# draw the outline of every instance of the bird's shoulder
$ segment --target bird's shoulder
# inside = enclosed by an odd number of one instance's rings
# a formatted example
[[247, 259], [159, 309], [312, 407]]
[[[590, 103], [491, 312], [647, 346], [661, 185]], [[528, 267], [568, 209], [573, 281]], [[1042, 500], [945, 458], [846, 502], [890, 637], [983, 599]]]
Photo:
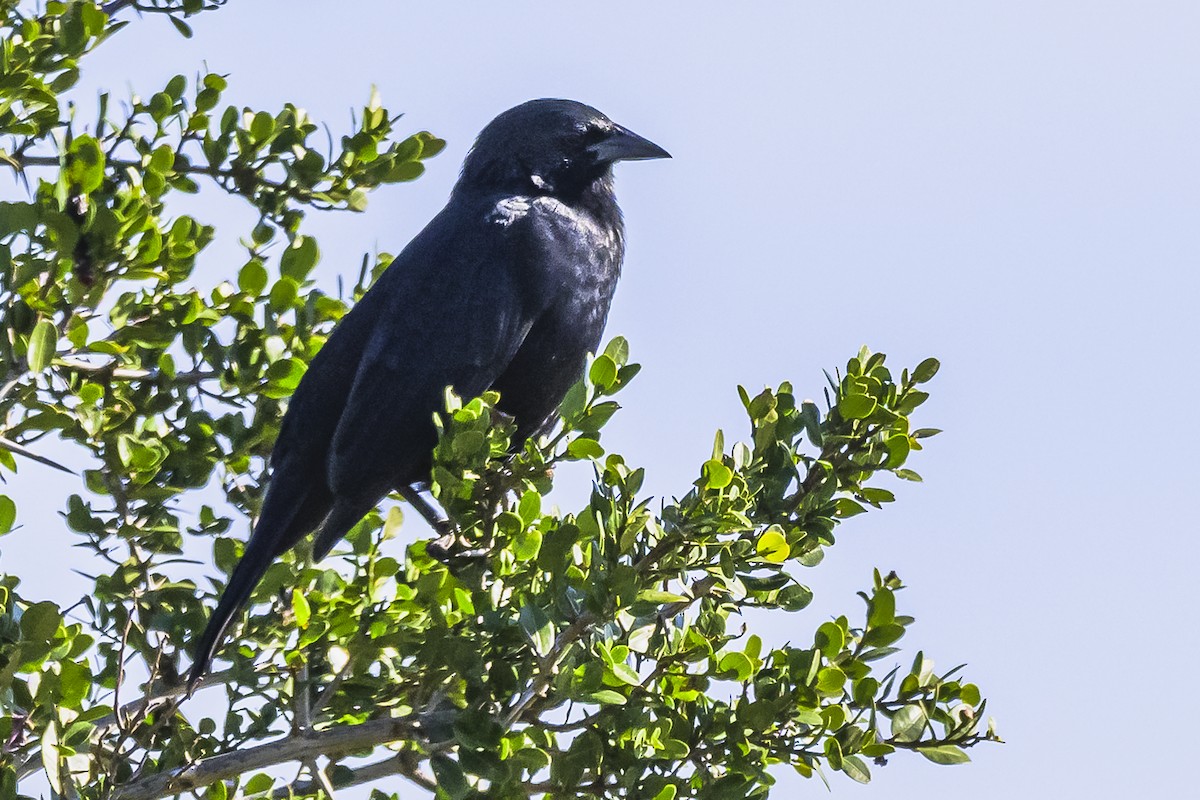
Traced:
[[619, 226], [610, 224], [606, 220], [584, 208], [548, 195], [522, 195], [502, 194], [488, 197], [483, 200], [485, 220], [492, 225], [517, 237], [557, 237], [567, 235], [587, 240], [591, 246], [605, 246], [614, 242], [619, 236]]

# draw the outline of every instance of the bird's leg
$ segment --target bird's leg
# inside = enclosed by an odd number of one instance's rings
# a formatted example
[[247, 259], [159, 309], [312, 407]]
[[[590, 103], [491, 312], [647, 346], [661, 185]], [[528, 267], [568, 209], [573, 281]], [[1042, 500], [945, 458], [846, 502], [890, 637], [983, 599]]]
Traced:
[[399, 493], [423, 518], [440, 535], [426, 544], [426, 551], [434, 559], [444, 563], [456, 558], [474, 558], [487, 554], [487, 548], [474, 550], [470, 549], [470, 543], [459, 537], [452, 523], [447, 519], [443, 518], [436, 508], [426, 500], [414, 486], [409, 485], [398, 488]]
[[433, 506], [422, 497], [419, 491], [411, 485], [406, 485], [398, 488], [398, 492], [411, 507], [416, 510], [438, 535], [437, 539], [431, 541], [426, 545], [427, 551], [433, 558], [443, 562], [449, 558], [451, 551], [458, 542], [452, 525], [448, 519], [443, 518]]

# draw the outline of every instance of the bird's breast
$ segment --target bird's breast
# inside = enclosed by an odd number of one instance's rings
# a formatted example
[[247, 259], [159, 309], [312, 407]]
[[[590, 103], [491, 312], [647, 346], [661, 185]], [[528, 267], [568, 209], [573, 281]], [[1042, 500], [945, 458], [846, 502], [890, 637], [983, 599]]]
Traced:
[[624, 250], [623, 231], [618, 219], [615, 225], [586, 210], [574, 207], [552, 197], [539, 197], [534, 200], [530, 210], [535, 246], [544, 253], [544, 262], [552, 267], [551, 283], [568, 303], [570, 298], [583, 303], [600, 301], [606, 306], [620, 273]]

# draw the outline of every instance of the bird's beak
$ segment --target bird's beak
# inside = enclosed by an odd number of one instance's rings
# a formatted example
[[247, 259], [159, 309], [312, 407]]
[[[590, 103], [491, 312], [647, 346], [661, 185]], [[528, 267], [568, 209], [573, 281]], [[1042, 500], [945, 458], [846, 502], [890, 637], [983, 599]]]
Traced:
[[601, 162], [613, 162], [627, 160], [641, 160], [665, 158], [672, 158], [664, 148], [618, 125], [612, 129], [606, 138], [587, 149]]

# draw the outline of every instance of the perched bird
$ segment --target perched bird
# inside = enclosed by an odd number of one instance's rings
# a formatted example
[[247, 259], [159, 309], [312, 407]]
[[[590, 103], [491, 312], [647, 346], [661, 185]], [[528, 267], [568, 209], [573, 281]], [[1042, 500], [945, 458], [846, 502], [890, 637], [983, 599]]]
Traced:
[[447, 385], [466, 398], [491, 389], [501, 392], [500, 409], [515, 418], [519, 442], [545, 426], [599, 342], [624, 257], [623, 222], [613, 191], [612, 166], [616, 161], [670, 157], [664, 149], [613, 122], [594, 108], [570, 100], [542, 99], [524, 103], [501, 114], [483, 129], [467, 158], [446, 206], [406, 247], [338, 326], [313, 360], [290, 401], [271, 458], [273, 472], [258, 519], [245, 550], [197, 646], [189, 680], [191, 688], [206, 673], [226, 629], [274, 559], [318, 528], [313, 554], [319, 559], [388, 493], [428, 481], [436, 435], [431, 417], [442, 408]]

